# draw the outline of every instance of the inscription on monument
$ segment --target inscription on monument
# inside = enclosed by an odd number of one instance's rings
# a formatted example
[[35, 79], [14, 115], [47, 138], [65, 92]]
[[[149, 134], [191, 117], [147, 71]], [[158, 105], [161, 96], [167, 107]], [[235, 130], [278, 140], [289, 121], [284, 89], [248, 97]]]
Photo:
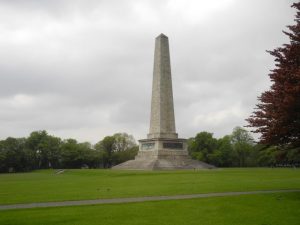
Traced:
[[156, 143], [142, 143], [141, 148], [143, 150], [149, 150], [154, 148], [155, 144]]
[[173, 142], [164, 142], [163, 144], [163, 148], [174, 149], [183, 149], [183, 143]]

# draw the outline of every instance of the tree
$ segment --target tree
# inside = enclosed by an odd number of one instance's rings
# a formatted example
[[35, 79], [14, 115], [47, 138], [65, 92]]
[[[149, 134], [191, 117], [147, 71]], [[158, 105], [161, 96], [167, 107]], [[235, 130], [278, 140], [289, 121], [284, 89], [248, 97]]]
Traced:
[[115, 141], [115, 137], [113, 136], [105, 136], [103, 140], [99, 142], [95, 145], [95, 149], [101, 152], [102, 154], [103, 167], [105, 168], [109, 168], [112, 166], [113, 162], [113, 154]]
[[80, 167], [82, 167], [95, 168], [100, 166], [100, 161], [101, 161], [99, 152], [92, 149], [92, 145], [88, 142], [82, 142], [84, 143], [79, 143], [77, 144], [77, 148], [79, 151], [79, 153], [81, 156], [82, 161]]
[[34, 161], [34, 168], [32, 169], [39, 169], [42, 163], [41, 160], [42, 160], [41, 153], [39, 146], [43, 138], [44, 138], [47, 136], [47, 132], [45, 131], [33, 131], [35, 132], [31, 132], [30, 136], [26, 139], [25, 147], [30, 151], [32, 156], [32, 160]]
[[114, 164], [119, 164], [126, 161], [134, 159], [138, 152], [139, 147], [137, 146], [139, 145], [136, 145], [123, 151], [115, 152], [114, 155]]
[[210, 162], [211, 156], [211, 155], [213, 152], [217, 147], [217, 139], [214, 138], [212, 133], [207, 132], [203, 131], [203, 132], [198, 133], [195, 138], [189, 140], [188, 143], [189, 144], [188, 147], [189, 152], [193, 158], [197, 159], [201, 161]]
[[101, 157], [104, 169], [105, 168], [109, 168], [114, 165], [121, 163], [134, 158], [138, 151], [138, 147], [136, 144], [135, 140], [132, 135], [128, 135], [127, 133], [117, 133], [112, 136], [107, 136], [105, 137], [95, 145], [95, 149], [100, 152]]
[[213, 153], [211, 157], [211, 163], [216, 166], [227, 167], [234, 165], [233, 162], [233, 147], [231, 141], [231, 136], [229, 135], [224, 136], [224, 137], [217, 140], [217, 147], [215, 151]]
[[261, 94], [261, 96], [257, 99], [260, 101], [252, 115], [247, 120], [250, 126], [257, 129], [253, 131], [260, 134], [261, 132], [260, 143], [269, 145], [284, 146], [288, 149], [297, 149], [298, 153], [300, 150], [300, 56], [300, 2], [292, 4], [292, 7], [296, 8], [297, 12], [295, 21], [296, 25], [288, 26], [289, 32], [283, 32], [290, 38], [290, 43], [276, 49], [272, 51], [268, 51], [271, 55], [275, 57], [275, 69], [271, 70], [269, 76], [272, 82], [271, 89]]
[[269, 146], [260, 145], [261, 144], [257, 145], [257, 147], [259, 150], [258, 159], [257, 157], [258, 165], [259, 166], [272, 166], [270, 167], [276, 166], [279, 161], [281, 161], [280, 158], [280, 153], [278, 147], [273, 146], [267, 147]]
[[235, 162], [237, 162], [237, 166], [243, 167], [245, 166], [249, 166], [249, 161], [253, 148], [254, 144], [254, 140], [253, 138], [248, 131], [240, 127], [235, 127], [231, 135], [231, 141], [236, 158]]
[[95, 150], [91, 149], [91, 144], [87, 142], [82, 143], [78, 143], [75, 139], [68, 139], [63, 141], [61, 145], [61, 166], [64, 168], [80, 168], [88, 166], [89, 168], [92, 167], [98, 167], [100, 163], [100, 155]]
[[25, 139], [23, 138], [14, 138], [10, 137], [5, 140], [1, 141], [0, 142], [0, 171], [3, 172], [14, 172], [25, 171], [29, 169], [28, 167], [29, 163], [28, 162], [30, 159], [24, 150], [25, 143]]
[[43, 138], [39, 145], [40, 153], [42, 157], [42, 168], [58, 168], [59, 166], [59, 160], [61, 156], [61, 140], [60, 138], [48, 135], [44, 138]]
[[31, 150], [33, 155], [36, 159], [38, 162], [38, 168], [55, 168], [59, 166], [60, 151], [61, 139], [47, 134], [47, 132], [43, 130], [44, 131], [35, 131], [30, 134], [26, 141], [26, 147], [30, 150]]
[[136, 142], [133, 136], [126, 133], [117, 133], [112, 136], [115, 138], [114, 147], [114, 151], [118, 152], [123, 151], [125, 151], [136, 146]]

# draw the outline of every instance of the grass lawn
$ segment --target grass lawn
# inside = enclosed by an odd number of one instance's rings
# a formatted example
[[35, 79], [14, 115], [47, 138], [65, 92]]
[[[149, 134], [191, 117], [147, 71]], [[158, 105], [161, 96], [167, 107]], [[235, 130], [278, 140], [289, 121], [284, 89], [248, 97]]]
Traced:
[[153, 202], [101, 205], [51, 208], [0, 211], [0, 225], [41, 225], [63, 224], [66, 225], [87, 225], [102, 224], [109, 225], [113, 224], [144, 225], [178, 225], [219, 225], [300, 225], [300, 193], [281, 193], [279, 194], [266, 194], [242, 196], [220, 197], [216, 197], [204, 199], [178, 200]]
[[[52, 170], [37, 171], [29, 173], [7, 174], [0, 174], [0, 204], [39, 202], [71, 200], [121, 197], [150, 196], [185, 194], [216, 192], [241, 191], [262, 190], [289, 189], [300, 189], [300, 169], [279, 169], [257, 168], [237, 169], [231, 169], [175, 171], [129, 171], [99, 170], [67, 170], [62, 174], [57, 174]], [[176, 201], [166, 203], [151, 203], [152, 204], [176, 204]], [[195, 204], [201, 200], [195, 200]], [[75, 210], [80, 208], [73, 208]]]

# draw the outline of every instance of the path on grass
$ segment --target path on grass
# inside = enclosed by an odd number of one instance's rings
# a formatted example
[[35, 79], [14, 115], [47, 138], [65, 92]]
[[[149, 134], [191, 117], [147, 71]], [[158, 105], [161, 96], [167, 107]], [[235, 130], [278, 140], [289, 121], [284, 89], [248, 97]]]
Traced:
[[104, 199], [84, 200], [70, 201], [52, 202], [30, 203], [18, 204], [4, 205], [0, 205], [0, 210], [17, 209], [42, 208], [47, 207], [73, 206], [86, 205], [106, 204], [121, 203], [143, 202], [152, 201], [175, 200], [185, 199], [202, 198], [214, 197], [231, 196], [245, 195], [258, 194], [279, 193], [296, 192], [300, 192], [300, 190], [267, 190], [265, 191], [256, 191], [234, 192], [211, 193], [199, 194], [180, 195], [168, 196], [158, 196], [140, 197], [122, 198]]

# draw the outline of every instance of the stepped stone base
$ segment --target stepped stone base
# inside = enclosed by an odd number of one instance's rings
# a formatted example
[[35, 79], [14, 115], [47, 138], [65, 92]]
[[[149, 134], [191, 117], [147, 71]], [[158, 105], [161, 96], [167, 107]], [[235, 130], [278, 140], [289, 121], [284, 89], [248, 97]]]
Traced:
[[215, 166], [196, 160], [191, 159], [188, 154], [187, 147], [185, 139], [176, 139], [156, 138], [151, 139], [146, 139], [140, 140], [140, 149], [137, 155], [134, 160], [130, 160], [115, 166], [111, 169], [144, 170], [162, 170], [185, 169], [211, 169], [215, 168]]
[[215, 168], [215, 166], [196, 160], [192, 159], [188, 156], [187, 151], [169, 150], [163, 150], [165, 151], [154, 152], [150, 151], [146, 152], [141, 150], [137, 156], [136, 156], [134, 160], [130, 160], [115, 166], [111, 169], [138, 170], [163, 170], [186, 169], [211, 169]]
[[206, 163], [195, 160], [189, 158], [167, 159], [153, 159], [149, 158], [151, 159], [140, 159], [130, 160], [115, 166], [111, 169], [115, 169], [136, 170], [165, 170], [184, 169], [211, 169], [215, 168], [215, 167]]

